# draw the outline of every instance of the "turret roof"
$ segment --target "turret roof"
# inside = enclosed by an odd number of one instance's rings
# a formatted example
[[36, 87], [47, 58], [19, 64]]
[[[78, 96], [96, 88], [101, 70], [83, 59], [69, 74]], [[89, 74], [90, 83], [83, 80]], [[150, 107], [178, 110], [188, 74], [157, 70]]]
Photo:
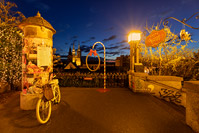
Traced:
[[26, 25], [34, 25], [43, 26], [51, 30], [52, 30], [53, 34], [57, 33], [56, 32], [56, 31], [48, 21], [46, 21], [42, 16], [41, 18], [41, 14], [38, 12], [36, 16], [32, 17], [29, 17], [22, 21], [19, 25], [19, 27], [22, 27]]

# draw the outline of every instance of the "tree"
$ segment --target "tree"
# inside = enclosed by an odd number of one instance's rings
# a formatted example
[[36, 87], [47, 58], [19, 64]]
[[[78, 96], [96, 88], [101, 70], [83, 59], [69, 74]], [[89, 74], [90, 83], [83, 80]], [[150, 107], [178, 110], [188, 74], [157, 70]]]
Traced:
[[193, 59], [195, 62], [194, 67], [193, 76], [192, 80], [199, 80], [199, 49], [198, 51], [193, 53], [194, 54], [194, 58]]
[[56, 48], [53, 48], [53, 67], [54, 71], [59, 71], [60, 69], [58, 68], [63, 67], [63, 61], [62, 63], [60, 55], [56, 54]]
[[15, 3], [7, 2], [5, 4], [4, 0], [3, 2], [0, 2], [0, 21], [1, 25], [4, 24], [8, 25], [8, 24], [13, 26], [17, 26], [24, 18], [25, 20], [25, 16], [23, 15], [24, 14], [18, 11], [13, 11], [10, 9], [14, 7], [17, 8], [17, 5]]
[[17, 26], [20, 21], [24, 16], [22, 13], [17, 11], [15, 12], [10, 9], [13, 7], [17, 7], [16, 4], [8, 2], [5, 4], [0, 2], [0, 50], [0, 82], [7, 82], [11, 85], [11, 89], [15, 88], [21, 83], [22, 65], [21, 59], [22, 55], [21, 55], [23, 40], [23, 34], [22, 32]]
[[[189, 80], [193, 78], [193, 72], [196, 61], [196, 60], [193, 59], [193, 52], [192, 50], [187, 48], [187, 47], [190, 42], [194, 42], [191, 38], [190, 34], [183, 29], [181, 32], [180, 36], [175, 34], [171, 32], [169, 27], [165, 26], [163, 27], [167, 35], [165, 42], [161, 43], [157, 48], [146, 47], [144, 43], [141, 44], [141, 59], [144, 65], [148, 67], [155, 67], [159, 69], [158, 73], [155, 72], [157, 71], [152, 71], [152, 74], [167, 75], [180, 76], [185, 78], [183, 79]], [[147, 25], [145, 28], [146, 30], [149, 34], [154, 30], [160, 30], [161, 24], [161, 22], [155, 26], [153, 25], [150, 29]], [[144, 37], [143, 41], [143, 43], [145, 39]], [[145, 36], [146, 38], [146, 33]]]
[[21, 67], [21, 63], [22, 65], [21, 58], [22, 40], [22, 33], [17, 29], [19, 28], [15, 27], [4, 25], [6, 26], [0, 26], [0, 35], [1, 33], [0, 40], [0, 67], [1, 67], [0, 71], [1, 81], [5, 81], [9, 83], [11, 85], [11, 89], [13, 89], [15, 86], [21, 82], [21, 72], [22, 74]]

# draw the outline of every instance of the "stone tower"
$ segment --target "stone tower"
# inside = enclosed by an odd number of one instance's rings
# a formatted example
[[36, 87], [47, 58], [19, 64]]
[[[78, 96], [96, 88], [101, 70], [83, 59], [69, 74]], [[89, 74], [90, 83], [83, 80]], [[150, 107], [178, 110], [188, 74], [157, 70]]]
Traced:
[[[26, 18], [17, 26], [23, 31], [24, 35], [24, 44], [22, 50], [22, 93], [20, 93], [20, 108], [23, 110], [31, 110], [35, 109], [37, 103], [37, 99], [35, 102], [35, 99], [39, 98], [39, 96], [33, 93], [31, 95], [27, 93], [31, 87], [34, 88], [39, 81], [39, 85], [44, 85], [48, 83], [49, 77], [52, 74], [53, 70], [53, 49], [52, 51], [53, 43], [53, 36], [56, 32], [56, 31], [48, 21], [43, 18], [39, 12], [38, 12], [36, 16]], [[37, 77], [42, 77], [40, 78]]]
[[81, 66], [81, 53], [80, 44], [79, 42], [78, 47], [76, 59], [76, 64], [77, 66]]
[[72, 62], [75, 63], [76, 59], [76, 58], [75, 55], [76, 57], [75, 52], [75, 47], [73, 42], [73, 44], [72, 57]]
[[67, 57], [69, 62], [73, 61], [72, 60], [72, 56], [71, 47], [69, 49], [68, 56]]

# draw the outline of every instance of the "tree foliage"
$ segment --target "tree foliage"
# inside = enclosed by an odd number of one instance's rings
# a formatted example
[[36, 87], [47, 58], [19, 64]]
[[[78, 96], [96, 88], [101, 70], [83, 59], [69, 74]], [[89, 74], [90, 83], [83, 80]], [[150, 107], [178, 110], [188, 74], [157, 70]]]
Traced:
[[0, 23], [2, 24], [6, 24], [7, 26], [7, 24], [16, 26], [23, 20], [21, 19], [25, 19], [25, 17], [22, 12], [12, 10], [12, 8], [17, 8], [17, 5], [15, 3], [7, 2], [5, 4], [1, 2], [0, 3]]
[[60, 70], [62, 70], [58, 68], [63, 67], [63, 61], [62, 63], [60, 55], [56, 54], [56, 48], [53, 48], [53, 68], [55, 72], [56, 70], [56, 72]]
[[[195, 80], [195, 76], [197, 72], [196, 70], [196, 66], [198, 59], [195, 58], [199, 56], [195, 56], [194, 58], [194, 54], [192, 50], [188, 48], [187, 47], [190, 42], [194, 42], [191, 38], [190, 34], [183, 29], [180, 35], [174, 34], [174, 33], [170, 31], [170, 27], [166, 26], [163, 26], [164, 29], [167, 35], [166, 40], [157, 47], [155, 48], [150, 47], [146, 47], [144, 43], [141, 43], [141, 48], [140, 46], [141, 52], [141, 62], [152, 70], [152, 74], [165, 75], [179, 76], [184, 77], [185, 80]], [[160, 30], [161, 26], [161, 21], [160, 23], [151, 27], [146, 26], [145, 28], [149, 35], [153, 30]], [[146, 33], [143, 39], [144, 41], [146, 37]], [[196, 52], [195, 55], [197, 55]]]
[[23, 34], [21, 30], [17, 27], [17, 24], [21, 21], [24, 16], [21, 12], [15, 11], [17, 12], [12, 11], [11, 8], [16, 7], [17, 7], [15, 3], [12, 3], [8, 2], [5, 4], [0, 2], [0, 50], [0, 82], [7, 82], [11, 85], [11, 89], [13, 89], [20, 84], [21, 80], [22, 68], [22, 58], [21, 60], [22, 55], [21, 55], [23, 39]]
[[21, 63], [22, 65], [21, 58], [22, 40], [22, 34], [18, 29], [17, 27], [14, 27], [6, 25], [4, 26], [0, 26], [0, 65], [0, 71], [1, 81], [5, 81], [9, 83], [11, 86], [12, 87], [16, 86], [21, 80]]

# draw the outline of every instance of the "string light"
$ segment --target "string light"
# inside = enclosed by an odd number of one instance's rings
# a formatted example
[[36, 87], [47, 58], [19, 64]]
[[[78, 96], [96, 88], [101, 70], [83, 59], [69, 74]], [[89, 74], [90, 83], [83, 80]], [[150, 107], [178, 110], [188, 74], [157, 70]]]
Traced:
[[15, 86], [21, 82], [21, 49], [23, 41], [22, 39], [23, 35], [17, 27], [13, 27], [8, 25], [0, 25], [0, 34], [1, 32], [0, 41], [0, 64], [2, 64], [0, 71], [0, 78], [1, 82], [7, 82], [12, 85]]

